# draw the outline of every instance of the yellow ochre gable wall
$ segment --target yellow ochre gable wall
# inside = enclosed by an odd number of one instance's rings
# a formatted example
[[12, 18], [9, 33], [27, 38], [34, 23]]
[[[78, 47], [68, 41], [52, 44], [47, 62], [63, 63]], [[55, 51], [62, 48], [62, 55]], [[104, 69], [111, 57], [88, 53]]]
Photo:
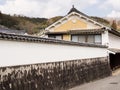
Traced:
[[54, 29], [54, 32], [59, 32], [63, 31], [72, 30], [83, 28], [87, 28], [87, 23], [84, 22], [77, 19], [72, 19], [74, 20], [70, 20], [66, 22], [65, 23], [60, 25], [60, 26], [57, 27], [57, 25]]

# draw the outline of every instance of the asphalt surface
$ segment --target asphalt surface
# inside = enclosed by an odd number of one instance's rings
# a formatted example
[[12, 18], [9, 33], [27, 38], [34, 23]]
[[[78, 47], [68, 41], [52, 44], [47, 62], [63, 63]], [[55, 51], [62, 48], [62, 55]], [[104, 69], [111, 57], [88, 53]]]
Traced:
[[120, 74], [116, 74], [118, 75], [111, 76], [104, 79], [99, 80], [85, 84], [79, 86], [69, 89], [70, 90], [120, 90]]

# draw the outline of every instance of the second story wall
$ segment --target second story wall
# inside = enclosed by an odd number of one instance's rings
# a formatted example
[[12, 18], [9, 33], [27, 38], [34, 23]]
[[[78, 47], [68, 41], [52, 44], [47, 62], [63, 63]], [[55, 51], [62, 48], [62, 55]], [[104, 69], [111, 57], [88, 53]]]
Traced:
[[111, 33], [109, 33], [109, 48], [120, 49], [120, 37], [115, 35]]
[[103, 32], [102, 35], [102, 45], [104, 45], [108, 46], [109, 44], [109, 35], [107, 30]]

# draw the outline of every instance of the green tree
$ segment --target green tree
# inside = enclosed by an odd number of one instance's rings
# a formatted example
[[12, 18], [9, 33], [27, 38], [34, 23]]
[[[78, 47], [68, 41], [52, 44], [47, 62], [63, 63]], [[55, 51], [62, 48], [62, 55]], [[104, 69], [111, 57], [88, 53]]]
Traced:
[[111, 27], [116, 30], [117, 30], [117, 25], [115, 20], [113, 20]]

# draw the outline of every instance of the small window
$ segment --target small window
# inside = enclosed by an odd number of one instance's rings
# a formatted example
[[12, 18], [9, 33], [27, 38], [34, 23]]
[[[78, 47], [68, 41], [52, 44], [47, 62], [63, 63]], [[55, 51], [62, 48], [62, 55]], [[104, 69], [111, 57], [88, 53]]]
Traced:
[[78, 42], [78, 36], [74, 36], [76, 35], [72, 36], [72, 41], [77, 42]]
[[81, 43], [85, 43], [86, 41], [86, 36], [84, 35], [80, 35], [79, 38], [79, 42]]
[[101, 44], [102, 39], [101, 41], [101, 35], [95, 35], [95, 43], [97, 44]]
[[88, 35], [87, 42], [90, 43], [94, 43], [95, 39], [94, 40], [94, 35]]
[[62, 36], [60, 35], [59, 35], [54, 38], [61, 40], [62, 40]]
[[55, 36], [54, 35], [50, 35], [47, 37], [54, 39], [55, 39]]
[[49, 35], [48, 37], [53, 39], [57, 39], [62, 40], [62, 35]]

